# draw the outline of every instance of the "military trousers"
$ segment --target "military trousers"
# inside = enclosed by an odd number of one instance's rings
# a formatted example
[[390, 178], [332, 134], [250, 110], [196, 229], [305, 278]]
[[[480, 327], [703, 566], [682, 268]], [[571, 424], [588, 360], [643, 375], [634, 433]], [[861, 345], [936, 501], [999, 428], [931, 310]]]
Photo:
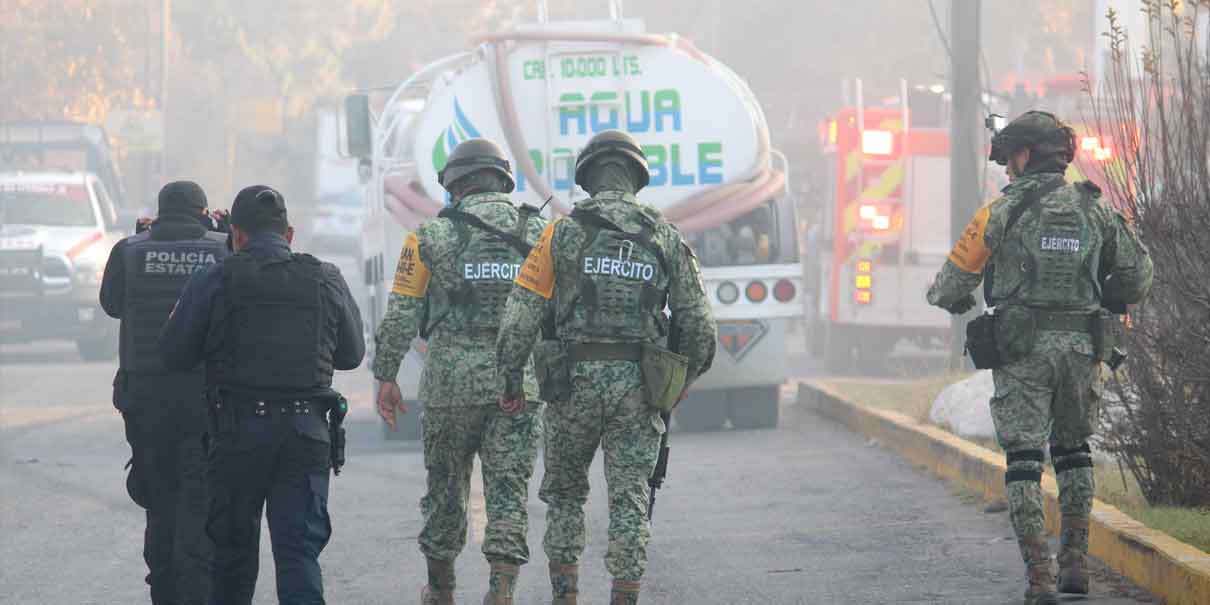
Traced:
[[530, 404], [530, 410], [511, 416], [503, 415], [496, 402], [487, 405], [448, 407], [428, 406], [421, 420], [427, 490], [421, 501], [423, 527], [418, 539], [420, 549], [426, 557], [446, 561], [453, 561], [465, 546], [472, 470], [476, 453], [481, 462], [486, 522], [482, 550], [486, 558], [520, 565], [528, 562], [528, 482], [532, 476], [543, 428], [541, 404]]
[[325, 602], [319, 556], [331, 536], [328, 500], [330, 469], [330, 441], [326, 417], [314, 411], [301, 414], [288, 402], [267, 402], [265, 415], [257, 415], [247, 402], [228, 403], [216, 411], [208, 471], [211, 495], [206, 531], [215, 543], [210, 604], [250, 605], [258, 574], [261, 515], [266, 512], [275, 567], [278, 602], [293, 605], [321, 605]]
[[598, 447], [604, 452], [604, 467], [609, 507], [608, 547], [605, 559], [607, 569], [616, 580], [639, 581], [645, 572], [650, 535], [647, 511], [649, 492], [648, 482], [657, 461], [661, 436], [666, 428], [657, 411], [646, 404], [639, 364], [631, 361], [588, 361], [575, 363], [572, 373], [572, 391], [568, 401], [549, 403], [546, 415], [547, 427], [544, 456], [545, 472], [540, 490], [540, 499], [548, 505], [546, 530], [543, 545], [550, 562], [577, 565], [588, 540], [584, 509], [590, 489], [588, 472]]
[[[1103, 388], [1102, 363], [1094, 358], [1091, 337], [1086, 333], [1059, 331], [1039, 331], [1032, 352], [1024, 358], [993, 371], [995, 390], [990, 406], [999, 444], [1009, 457], [1006, 487], [1012, 524], [1017, 537], [1041, 536], [1044, 532], [1043, 499], [1039, 482], [1048, 445], [1060, 493], [1061, 512], [1064, 517], [1088, 519], [1095, 487], [1091, 456], [1086, 444], [1095, 431]], [[1087, 552], [1087, 535], [1083, 534], [1074, 537], [1073, 548]], [[1023, 549], [1022, 555], [1026, 565], [1035, 563]]]
[[145, 580], [149, 584], [152, 604], [205, 604], [209, 585], [209, 566], [213, 546], [204, 532], [207, 494], [205, 474], [204, 423], [199, 420], [191, 427], [182, 421], [181, 408], [190, 407], [201, 413], [205, 405], [201, 390], [187, 381], [183, 384], [169, 376], [126, 376], [115, 390], [115, 402], [121, 408], [132, 453], [126, 488], [133, 500], [145, 509], [146, 522], [143, 554], [148, 570]]

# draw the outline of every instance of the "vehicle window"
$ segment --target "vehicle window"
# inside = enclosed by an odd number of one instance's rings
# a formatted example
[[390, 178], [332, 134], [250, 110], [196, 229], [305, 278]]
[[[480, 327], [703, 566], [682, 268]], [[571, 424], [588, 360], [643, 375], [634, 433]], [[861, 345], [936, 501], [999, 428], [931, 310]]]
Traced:
[[775, 262], [778, 257], [780, 247], [774, 202], [772, 201], [726, 223], [706, 231], [689, 234], [688, 239], [698, 256], [700, 264], [707, 267], [755, 265]]
[[103, 221], [108, 229], [112, 229], [116, 228], [117, 216], [111, 199], [108, 194], [107, 190], [103, 183], [99, 181], [94, 181], [93, 186], [96, 193]]
[[73, 226], [87, 227], [96, 225], [96, 220], [87, 190], [84, 185], [41, 184], [24, 185], [0, 184], [0, 223], [5, 225], [16, 224], [47, 226]]

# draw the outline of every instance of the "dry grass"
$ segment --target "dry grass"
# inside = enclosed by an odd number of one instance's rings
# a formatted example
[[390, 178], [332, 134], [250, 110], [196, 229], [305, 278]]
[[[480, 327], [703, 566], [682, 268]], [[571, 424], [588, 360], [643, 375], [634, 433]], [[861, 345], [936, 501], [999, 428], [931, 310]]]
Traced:
[[[1096, 471], [1096, 497], [1118, 508], [1138, 521], [1206, 552], [1210, 552], [1210, 510], [1148, 505], [1130, 472], [1122, 474], [1115, 463], [1098, 464]], [[941, 375], [922, 379], [900, 381], [848, 379], [832, 379], [821, 382], [851, 402], [873, 408], [894, 410], [922, 423], [929, 423], [929, 411], [937, 396], [949, 385], [969, 377], [969, 373]], [[1002, 451], [992, 439], [967, 439], [977, 444], [997, 452]]]

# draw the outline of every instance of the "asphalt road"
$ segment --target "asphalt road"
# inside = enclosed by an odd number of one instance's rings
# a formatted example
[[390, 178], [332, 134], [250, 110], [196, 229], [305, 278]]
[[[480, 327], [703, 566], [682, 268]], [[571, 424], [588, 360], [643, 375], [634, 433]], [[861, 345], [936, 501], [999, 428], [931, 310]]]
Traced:
[[[644, 585], [644, 603], [775, 603], [779, 604], [886, 603], [1019, 604], [1024, 577], [1006, 514], [985, 514], [983, 505], [791, 401], [789, 387], [783, 402], [783, 425], [778, 430], [674, 435], [671, 469], [657, 507], [649, 572]], [[142, 512], [125, 496], [123, 467], [128, 455], [120, 419], [109, 404], [112, 363], [81, 363], [70, 344], [0, 347], [0, 604], [123, 604], [147, 602], [141, 551]], [[345, 604], [415, 603], [424, 580], [423, 561], [415, 546], [424, 473], [416, 444], [384, 441], [368, 403], [368, 374], [357, 371], [340, 375], [338, 382], [353, 400], [348, 467], [333, 483], [331, 499], [334, 535], [322, 558], [329, 602]], [[592, 533], [581, 582], [585, 603], [606, 603], [608, 582], [602, 563], [607, 521], [599, 456], [590, 507]], [[486, 564], [478, 553], [484, 525], [481, 489], [474, 488], [469, 548], [458, 562], [458, 602], [478, 602], [486, 581]], [[533, 562], [522, 570], [517, 604], [550, 602], [541, 543], [544, 507], [536, 498], [536, 476], [530, 504]], [[1101, 575], [1089, 603], [1154, 602], [1113, 577]], [[256, 603], [275, 603], [266, 531]]]

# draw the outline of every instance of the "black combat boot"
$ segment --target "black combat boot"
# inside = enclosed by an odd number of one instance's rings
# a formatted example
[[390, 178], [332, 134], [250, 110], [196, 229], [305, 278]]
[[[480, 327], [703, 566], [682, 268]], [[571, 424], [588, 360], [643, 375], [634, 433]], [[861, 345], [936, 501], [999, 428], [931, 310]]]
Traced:
[[1089, 519], [1064, 515], [1062, 519], [1061, 544], [1058, 560], [1059, 564], [1058, 589], [1061, 593], [1077, 594], [1087, 594], [1089, 590], [1089, 579], [1087, 568], [1086, 554], [1088, 539]]
[[423, 589], [421, 595], [421, 605], [454, 605], [453, 596], [455, 585], [454, 565], [452, 561], [444, 561], [426, 557], [428, 583]]

